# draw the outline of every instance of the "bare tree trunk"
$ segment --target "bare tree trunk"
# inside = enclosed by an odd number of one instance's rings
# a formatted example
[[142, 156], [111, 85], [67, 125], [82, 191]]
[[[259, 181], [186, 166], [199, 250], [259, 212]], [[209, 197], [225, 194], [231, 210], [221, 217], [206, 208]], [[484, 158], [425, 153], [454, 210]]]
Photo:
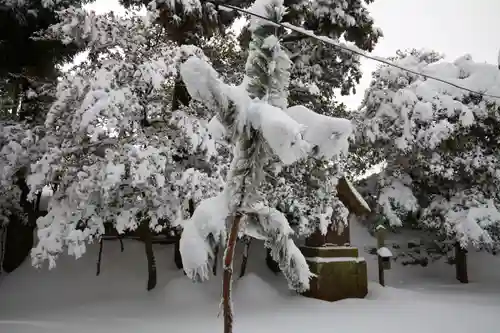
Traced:
[[123, 236], [119, 234], [118, 237], [120, 244], [120, 248], [121, 252], [124, 252], [124, 249]]
[[3, 267], [2, 269], [4, 259], [5, 245], [6, 227], [2, 226], [0, 226], [0, 276], [3, 272]]
[[103, 241], [102, 234], [99, 243], [98, 261], [97, 262], [96, 276], [99, 276], [100, 274], [101, 263], [103, 247], [104, 239]]
[[233, 313], [231, 297], [232, 276], [233, 270], [234, 249], [236, 244], [240, 223], [242, 216], [240, 213], [237, 213], [232, 223], [224, 255], [224, 262], [223, 285], [223, 297], [222, 304], [223, 302], [224, 324], [224, 333], [232, 333], [233, 325]]
[[459, 242], [455, 243], [455, 258], [456, 278], [457, 280], [462, 283], [468, 283], [467, 257], [467, 253], [466, 249], [462, 248]]
[[139, 227], [140, 229], [140, 237], [144, 243], [148, 266], [148, 274], [147, 291], [151, 290], [156, 287], [157, 281], [157, 276], [155, 259], [152, 244], [152, 234], [149, 228], [149, 222], [142, 222]]
[[244, 240], [244, 247], [243, 258], [239, 277], [242, 278], [245, 274], [248, 260], [249, 250], [251, 243], [252, 239], [249, 237], [245, 237]]
[[279, 267], [279, 265], [272, 257], [269, 249], [266, 249], [266, 264], [269, 269], [273, 272], [276, 273], [280, 273], [281, 271]]
[[218, 259], [219, 251], [220, 246], [218, 245], [217, 245], [214, 250], [214, 260], [212, 269], [213, 271], [213, 275], [216, 276], [217, 270]]
[[[178, 238], [175, 242], [174, 247], [174, 260], [175, 264], [178, 269], [183, 269], [182, 256], [181, 258], [180, 247], [180, 241]], [[181, 235], [182, 234], [179, 234], [179, 239]]]

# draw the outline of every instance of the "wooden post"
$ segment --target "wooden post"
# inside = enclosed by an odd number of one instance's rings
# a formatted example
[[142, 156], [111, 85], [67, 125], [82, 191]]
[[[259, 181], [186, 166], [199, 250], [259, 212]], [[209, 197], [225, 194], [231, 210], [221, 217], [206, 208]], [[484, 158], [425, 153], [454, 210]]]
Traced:
[[[376, 229], [377, 245], [377, 249], [379, 249], [385, 246], [385, 234], [386, 230], [384, 226], [383, 225], [379, 225]], [[385, 282], [384, 269], [382, 260], [383, 260], [381, 256], [377, 254], [378, 260], [378, 269], [379, 281], [380, 285], [385, 286]]]
[[468, 283], [467, 258], [467, 250], [461, 247], [460, 243], [456, 242], [455, 245], [455, 258], [456, 278], [457, 280], [462, 283]]

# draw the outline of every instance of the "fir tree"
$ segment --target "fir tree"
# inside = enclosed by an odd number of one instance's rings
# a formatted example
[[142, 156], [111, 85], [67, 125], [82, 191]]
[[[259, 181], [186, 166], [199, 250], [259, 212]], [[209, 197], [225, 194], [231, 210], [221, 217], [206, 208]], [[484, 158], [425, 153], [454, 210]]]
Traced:
[[[246, 66], [246, 75], [241, 86], [229, 86], [222, 82], [213, 68], [202, 60], [192, 57], [181, 66], [181, 74], [192, 98], [199, 100], [212, 109], [217, 110], [216, 118], [223, 126], [234, 147], [233, 159], [225, 189], [220, 195], [202, 202], [195, 211], [192, 218], [183, 225], [184, 229], [181, 241], [181, 250], [186, 274], [197, 281], [207, 280], [217, 244], [225, 241], [223, 295], [225, 332], [232, 332], [232, 311], [230, 298], [234, 245], [239, 234], [264, 239], [272, 257], [277, 261], [291, 288], [300, 291], [308, 290], [310, 274], [307, 263], [291, 238], [293, 232], [284, 214], [269, 204], [266, 182], [266, 171], [295, 163], [311, 155], [332, 157], [347, 150], [347, 137], [351, 127], [348, 121], [321, 116], [302, 106], [288, 107], [288, 90], [291, 62], [287, 54], [281, 47], [279, 41], [279, 31], [273, 23], [253, 18], [250, 23], [252, 35]], [[282, 0], [264, 1], [255, 2], [251, 10], [276, 22], [280, 22], [285, 12]]]
[[[383, 66], [374, 73], [374, 79], [366, 94], [360, 114], [360, 141], [375, 148], [376, 155], [387, 162], [387, 168], [379, 175], [375, 192], [380, 212], [390, 226], [416, 228], [427, 232], [428, 243], [434, 243], [439, 251], [433, 250], [427, 245], [429, 256], [436, 259], [454, 249], [466, 249], [470, 246], [494, 250], [498, 248], [498, 227], [500, 223], [500, 203], [497, 190], [499, 178], [498, 143], [499, 104], [497, 99], [478, 95], [388, 66]], [[475, 63], [468, 54], [452, 62], [445, 62], [438, 53], [413, 50], [408, 52], [401, 52], [392, 60], [402, 66], [441, 77], [473, 90], [493, 94], [499, 94], [495, 65]]]
[[38, 33], [47, 29], [50, 25], [58, 22], [57, 10], [78, 5], [83, 1], [19, 1], [1, 0], [0, 5], [0, 52], [2, 61], [0, 65], [0, 166], [3, 171], [0, 184], [0, 225], [6, 226], [7, 233], [5, 245], [5, 257], [1, 265], [7, 271], [11, 271], [19, 265], [29, 253], [33, 243], [33, 230], [37, 218], [40, 214], [38, 204], [40, 193], [37, 194], [38, 200], [28, 198], [29, 189], [26, 180], [30, 165], [40, 157], [38, 144], [44, 133], [43, 120], [53, 98], [58, 72], [58, 65], [70, 59], [78, 50], [77, 45], [37, 39]]
[[222, 185], [216, 165], [208, 162], [216, 151], [207, 131], [205, 122], [195, 108], [173, 110], [169, 105], [179, 63], [192, 54], [203, 54], [198, 48], [187, 46], [178, 47], [164, 37], [164, 30], [160, 26], [148, 24], [140, 16], [117, 17], [112, 14], [100, 15], [77, 8], [71, 8], [61, 13], [62, 22], [50, 28], [45, 38], [62, 40], [68, 43], [76, 43], [88, 49], [91, 57], [80, 65], [73, 68], [62, 77], [57, 88], [56, 100], [52, 105], [46, 119], [43, 155], [34, 164], [29, 178], [32, 194], [49, 183], [57, 186], [50, 202], [48, 214], [38, 220], [38, 244], [32, 252], [34, 264], [39, 265], [47, 260], [52, 268], [59, 254], [66, 250], [78, 258], [86, 252], [86, 243], [100, 238], [108, 224], [120, 233], [136, 229], [145, 243], [149, 272], [148, 289], [152, 289], [156, 282], [156, 273], [151, 241], [151, 232], [158, 232], [175, 225], [177, 220], [184, 218], [187, 201], [197, 202], [218, 192]]

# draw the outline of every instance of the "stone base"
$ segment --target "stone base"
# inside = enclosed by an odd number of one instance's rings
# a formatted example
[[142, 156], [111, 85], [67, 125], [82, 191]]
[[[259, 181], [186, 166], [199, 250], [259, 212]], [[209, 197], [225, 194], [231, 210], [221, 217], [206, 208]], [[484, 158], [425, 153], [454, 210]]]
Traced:
[[332, 302], [349, 298], [363, 298], [368, 294], [367, 281], [367, 267], [364, 258], [358, 257], [358, 249], [353, 247], [326, 246], [324, 247], [302, 247], [301, 249], [309, 265], [311, 272], [318, 276], [312, 278], [309, 290], [303, 294], [304, 296]]

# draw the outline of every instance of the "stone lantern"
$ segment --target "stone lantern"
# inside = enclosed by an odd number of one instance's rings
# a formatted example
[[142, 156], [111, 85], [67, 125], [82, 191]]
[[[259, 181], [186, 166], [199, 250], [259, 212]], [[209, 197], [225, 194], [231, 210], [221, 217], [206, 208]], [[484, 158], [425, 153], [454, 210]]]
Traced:
[[[367, 294], [367, 267], [364, 258], [360, 257], [358, 249], [350, 245], [350, 224], [339, 226], [332, 226], [324, 236], [318, 231], [306, 239], [305, 246], [300, 248], [309, 265], [311, 272], [317, 276], [311, 279], [310, 289], [303, 295], [327, 301], [335, 301], [348, 298], [364, 298]], [[361, 217], [371, 213], [368, 205], [350, 182], [346, 178], [341, 178], [337, 186], [338, 197], [350, 212], [350, 219], [354, 216]]]

